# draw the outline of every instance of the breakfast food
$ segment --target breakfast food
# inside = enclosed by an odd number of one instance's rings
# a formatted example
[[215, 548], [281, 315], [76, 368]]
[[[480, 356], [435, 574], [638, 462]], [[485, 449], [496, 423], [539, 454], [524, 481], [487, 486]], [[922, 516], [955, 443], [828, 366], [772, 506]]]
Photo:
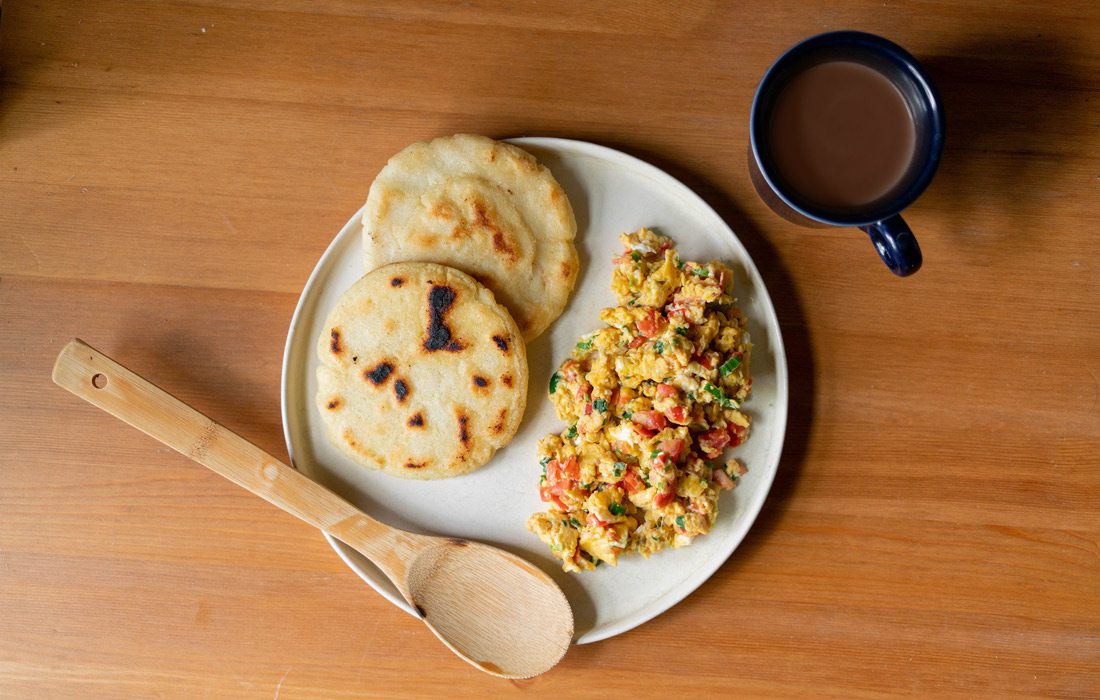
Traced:
[[463, 134], [412, 144], [390, 159], [371, 186], [363, 216], [363, 242], [366, 270], [397, 261], [432, 261], [465, 271], [490, 289], [510, 311], [526, 341], [537, 337], [561, 314], [573, 288], [579, 265], [574, 243], [576, 224], [567, 195], [549, 171], [521, 148], [481, 136]]
[[395, 263], [371, 271], [344, 293], [330, 313], [317, 344], [318, 364], [316, 402], [331, 441], [354, 462], [405, 478], [428, 479], [456, 476], [477, 469], [514, 436], [523, 415], [528, 379], [525, 347], [516, 324], [490, 291], [461, 271], [433, 263]]
[[548, 544], [567, 572], [591, 569], [603, 562], [617, 564], [618, 555], [634, 551], [646, 556], [668, 547], [679, 547], [708, 532], [716, 520], [719, 491], [734, 488], [745, 469], [735, 458], [722, 462], [725, 449], [739, 444], [747, 438], [750, 420], [739, 408], [751, 391], [749, 364], [751, 346], [745, 319], [732, 296], [732, 271], [720, 262], [704, 264], [681, 261], [670, 239], [646, 228], [620, 237], [627, 250], [615, 262], [611, 285], [619, 305], [602, 311], [599, 318], [608, 326], [580, 338], [571, 358], [564, 361], [549, 382], [549, 397], [567, 429], [544, 437], [537, 452], [543, 467], [539, 494], [550, 510], [530, 516], [527, 527]]

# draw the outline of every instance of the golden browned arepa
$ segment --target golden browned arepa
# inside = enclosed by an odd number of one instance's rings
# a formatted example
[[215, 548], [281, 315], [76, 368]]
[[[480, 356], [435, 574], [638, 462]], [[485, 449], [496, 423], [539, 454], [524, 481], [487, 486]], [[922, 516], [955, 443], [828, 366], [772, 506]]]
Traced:
[[566, 194], [549, 170], [520, 148], [481, 136], [461, 134], [412, 144], [390, 159], [372, 184], [363, 216], [363, 243], [367, 271], [391, 262], [420, 260], [442, 263], [464, 271], [492, 290], [498, 300], [509, 309], [526, 341], [537, 337], [562, 313], [574, 286], [579, 264], [574, 244], [576, 221]]
[[332, 443], [355, 462], [401, 477], [423, 479], [443, 478], [467, 473], [485, 464], [496, 450], [510, 442], [520, 424], [526, 400], [528, 372], [525, 348], [520, 332], [506, 309], [495, 301], [493, 293], [459, 270], [433, 263], [406, 262], [387, 265], [369, 272], [344, 293], [329, 315], [317, 345], [318, 358], [316, 403]]

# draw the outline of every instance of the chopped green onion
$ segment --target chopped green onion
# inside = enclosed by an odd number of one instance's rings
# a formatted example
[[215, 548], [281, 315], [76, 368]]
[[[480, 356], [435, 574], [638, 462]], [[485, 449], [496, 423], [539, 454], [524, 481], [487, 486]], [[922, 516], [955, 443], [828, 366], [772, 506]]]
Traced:
[[624, 462], [619, 461], [614, 463], [613, 470], [614, 476], [621, 476], [626, 466]]
[[639, 474], [644, 484], [647, 488], [651, 486], [651, 485], [647, 477], [644, 473], [640, 472], [639, 473]]
[[554, 394], [561, 377], [558, 372], [554, 372], [550, 379], [549, 384], [549, 394]]
[[664, 344], [661, 340], [657, 340], [654, 344], [655, 349], [658, 354], [662, 354], [664, 350]]
[[713, 396], [720, 405], [726, 408], [737, 408], [738, 406], [737, 402], [727, 397], [723, 391], [709, 382], [703, 382], [703, 389], [708, 393]]
[[684, 261], [678, 259], [676, 264], [678, 269], [683, 269], [685, 264]]
[[632, 418], [632, 412], [628, 410], [625, 410], [622, 415], [624, 419], [628, 419], [628, 420]]
[[681, 529], [685, 529], [684, 515], [680, 515], [675, 518], [676, 525]]
[[696, 267], [691, 270], [691, 273], [701, 278], [707, 278], [710, 274], [708, 269], [701, 267]]
[[687, 326], [678, 326], [674, 329], [675, 333], [681, 336], [687, 336], [689, 329]]
[[565, 439], [571, 439], [576, 437], [577, 433], [577, 429], [576, 424], [572, 424], [568, 429], [565, 434]]
[[551, 457], [547, 456], [546, 456], [539, 461], [540, 465], [541, 466], [545, 469], [546, 465], [551, 461]]
[[598, 567], [602, 564], [602, 560], [597, 558], [595, 559], [594, 560], [594, 568]]
[[595, 399], [593, 402], [593, 407], [598, 411], [602, 412], [606, 412], [608, 407], [607, 401], [603, 399]]
[[736, 355], [733, 355], [719, 367], [719, 372], [721, 376], [726, 376], [738, 368], [742, 362], [741, 358]]
[[592, 348], [593, 344], [591, 340], [587, 340], [576, 343], [576, 350], [588, 350]]
[[641, 254], [637, 251], [633, 251], [632, 250], [631, 255], [632, 260], [636, 263], [640, 262], [642, 258]]
[[623, 506], [616, 502], [609, 503], [608, 509], [613, 515], [620, 516], [624, 515], [626, 511]]

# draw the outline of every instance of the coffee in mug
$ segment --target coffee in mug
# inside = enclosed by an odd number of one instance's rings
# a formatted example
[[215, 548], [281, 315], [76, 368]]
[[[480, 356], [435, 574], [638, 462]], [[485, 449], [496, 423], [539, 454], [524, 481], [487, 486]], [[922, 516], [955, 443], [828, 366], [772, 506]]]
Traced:
[[754, 97], [750, 127], [750, 172], [757, 191], [773, 210], [792, 221], [809, 226], [855, 226], [867, 232], [883, 260], [897, 275], [913, 274], [922, 264], [921, 248], [899, 212], [913, 202], [929, 184], [943, 150], [944, 122], [939, 96], [927, 75], [912, 56], [888, 40], [863, 32], [845, 31], [819, 35], [797, 44], [780, 57], [765, 74]]

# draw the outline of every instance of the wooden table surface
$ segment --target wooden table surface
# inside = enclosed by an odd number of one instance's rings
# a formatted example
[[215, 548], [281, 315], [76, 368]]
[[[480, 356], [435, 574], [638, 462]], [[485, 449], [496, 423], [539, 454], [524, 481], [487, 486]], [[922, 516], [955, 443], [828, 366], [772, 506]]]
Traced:
[[[678, 3], [306, 2], [9, 2], [0, 32], [0, 697], [507, 697], [1100, 696], [1100, 14], [1093, 3]], [[283, 455], [278, 379], [285, 335], [299, 292], [318, 258], [390, 155], [414, 141], [461, 130], [496, 136], [551, 135], [596, 141], [650, 160], [695, 188], [730, 224], [755, 258], [777, 306], [791, 365], [791, 413], [784, 454], [773, 491], [749, 537], [712, 579], [671, 611], [620, 637], [576, 648], [546, 676], [515, 684], [479, 674], [360, 581], [312, 529], [52, 385], [52, 359], [72, 336], [83, 338], [277, 455]], [[756, 81], [779, 52], [807, 35], [855, 27], [892, 37], [922, 59], [938, 82], [948, 113], [948, 143], [939, 176], [907, 214], [925, 251], [925, 268], [909, 279], [893, 278], [858, 231], [798, 229], [775, 216], [755, 197], [746, 168], [747, 116]]]

